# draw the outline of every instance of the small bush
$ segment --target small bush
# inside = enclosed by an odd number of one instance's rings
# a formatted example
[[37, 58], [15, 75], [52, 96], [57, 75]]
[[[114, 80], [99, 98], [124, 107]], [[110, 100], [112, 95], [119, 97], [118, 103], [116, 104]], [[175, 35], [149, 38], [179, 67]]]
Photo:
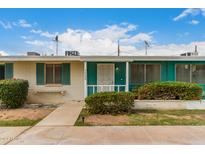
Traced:
[[24, 80], [19, 79], [15, 80], [1, 80], [0, 83], [0, 99], [2, 100], [2, 104], [6, 106], [8, 108], [17, 108], [23, 105], [26, 100], [28, 93], [28, 89], [29, 85], [27, 80]]
[[86, 106], [89, 112], [95, 114], [110, 114], [108, 113], [114, 114], [128, 112], [131, 110], [134, 105], [134, 97], [133, 93], [127, 92], [103, 92], [101, 93], [97, 93], [87, 97], [85, 100], [86, 104]]
[[193, 83], [181, 82], [168, 81], [166, 82], [155, 82], [146, 84], [138, 89], [137, 93], [138, 97], [138, 99], [155, 100], [198, 100], [202, 98], [202, 88], [198, 85]]

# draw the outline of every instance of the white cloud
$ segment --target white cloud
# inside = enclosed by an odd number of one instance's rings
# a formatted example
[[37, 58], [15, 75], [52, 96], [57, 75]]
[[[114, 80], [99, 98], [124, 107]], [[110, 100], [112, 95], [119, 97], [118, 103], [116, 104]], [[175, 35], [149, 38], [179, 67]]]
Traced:
[[204, 8], [200, 9], [199, 8], [195, 9], [197, 8], [191, 8], [193, 9], [190, 8], [188, 9], [186, 9], [181, 13], [177, 16], [172, 19], [175, 21], [177, 21], [182, 19], [190, 15], [192, 16], [196, 16], [202, 14], [200, 15], [205, 16], [205, 9]]
[[41, 30], [37, 30], [33, 29], [29, 32], [36, 34], [40, 34], [42, 31]]
[[185, 17], [190, 15], [195, 16], [199, 14], [200, 14], [201, 9], [185, 9], [182, 13], [172, 19], [175, 21], [177, 21], [181, 19], [185, 18]]
[[183, 32], [185, 33], [181, 33], [175, 34], [179, 37], [186, 37], [190, 35], [190, 33], [188, 32]]
[[29, 38], [26, 36], [21, 36], [21, 38], [25, 40]]
[[47, 38], [53, 38], [59, 33], [50, 33], [47, 31], [43, 32], [45, 31], [32, 29], [30, 32], [36, 34], [40, 34], [38, 35], [43, 36]]
[[0, 50], [0, 56], [7, 56], [8, 54], [6, 51]]
[[34, 40], [30, 41], [25, 41], [25, 43], [36, 46], [45, 46], [45, 45], [44, 41], [37, 40]]
[[196, 25], [200, 23], [198, 20], [193, 20], [189, 21], [189, 24]]
[[100, 38], [105, 39], [103, 38], [108, 38], [113, 41], [115, 41], [117, 39], [124, 38], [128, 37], [127, 32], [136, 30], [137, 26], [137, 25], [130, 24], [124, 23], [122, 23], [121, 26], [115, 25], [107, 25], [106, 28], [98, 30], [92, 33], [93, 37]]
[[29, 28], [33, 26], [24, 19], [19, 19], [18, 21], [18, 25], [21, 27], [25, 28]]
[[180, 55], [181, 53], [188, 52], [193, 52], [194, 50], [194, 46], [197, 45], [198, 47], [198, 51], [200, 55], [205, 55], [205, 41], [200, 41], [202, 42], [193, 42], [186, 44], [175, 44], [159, 45], [152, 45], [151, 48], [148, 49], [148, 54], [151, 55], [168, 55], [166, 56], [175, 55]]
[[126, 50], [124, 51], [136, 50], [136, 43], [138, 43], [141, 41], [147, 40], [148, 41], [152, 41], [152, 38], [153, 32], [149, 33], [142, 33], [134, 34], [136, 29], [137, 29], [137, 25], [130, 24], [126, 23], [123, 23], [119, 25], [107, 25], [105, 28], [99, 29], [95, 31], [86, 31], [82, 29], [72, 29], [68, 28], [66, 32], [59, 34], [60, 45], [62, 46], [62, 51], [67, 50], [77, 50], [81, 52], [81, 54], [91, 55], [96, 54], [94, 55], [102, 54], [100, 55], [112, 54], [116, 52], [117, 50], [117, 41], [120, 40], [121, 45], [121, 49]]
[[29, 28], [33, 27], [31, 26], [33, 25], [29, 23], [24, 19], [20, 19], [16, 22], [12, 22], [12, 25], [16, 27]]
[[16, 22], [6, 22], [0, 21], [0, 25], [5, 29], [10, 29], [14, 27], [30, 28], [32, 27], [32, 24], [29, 23], [24, 19], [20, 19]]
[[[185, 44], [167, 44], [165, 45], [155, 44], [154, 35], [157, 31], [153, 31], [146, 33], [136, 33], [136, 26], [125, 23], [123, 24], [106, 26], [105, 28], [100, 29], [93, 31], [86, 30], [82, 29], [73, 29], [69, 28], [63, 33], [59, 34], [59, 54], [64, 55], [64, 50], [75, 50], [79, 51], [81, 55], [117, 55], [117, 45], [118, 47], [117, 41], [120, 40], [120, 45], [121, 55], [144, 55], [145, 51], [143, 43], [144, 43], [144, 40], [149, 41], [151, 44], [150, 48], [148, 48], [148, 55], [179, 55], [184, 52], [189, 52], [194, 50], [194, 46], [198, 44], [198, 48], [200, 55], [205, 55], [205, 41], [197, 42], [193, 42]], [[55, 43], [49, 39], [48, 41], [42, 40], [35, 40], [33, 41], [26, 41], [26, 43], [37, 47], [37, 51], [42, 51], [40, 50], [49, 51], [46, 53], [50, 54], [55, 53]], [[190, 35], [189, 31], [184, 33], [176, 35], [183, 37]], [[32, 30], [32, 33], [42, 34], [42, 30]]]
[[5, 29], [11, 29], [12, 27], [13, 26], [9, 23], [11, 22], [6, 22], [0, 21], [0, 25]]

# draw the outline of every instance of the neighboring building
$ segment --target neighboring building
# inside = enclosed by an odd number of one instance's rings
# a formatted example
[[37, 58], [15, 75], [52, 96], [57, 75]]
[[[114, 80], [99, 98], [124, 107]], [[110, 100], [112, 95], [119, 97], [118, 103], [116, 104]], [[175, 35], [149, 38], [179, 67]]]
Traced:
[[97, 92], [106, 91], [130, 91], [137, 86], [143, 85], [145, 83], [153, 81], [181, 81], [198, 83], [205, 90], [205, 57], [201, 56], [126, 56], [0, 56], [0, 79], [10, 79], [14, 78], [25, 79], [29, 81], [29, 91], [28, 102], [33, 103], [62, 103], [69, 102], [69, 100], [83, 100], [86, 96]]
[[195, 48], [194, 52], [186, 52], [179, 55], [181, 56], [198, 56], [199, 54], [197, 50], [197, 46], [195, 44]]

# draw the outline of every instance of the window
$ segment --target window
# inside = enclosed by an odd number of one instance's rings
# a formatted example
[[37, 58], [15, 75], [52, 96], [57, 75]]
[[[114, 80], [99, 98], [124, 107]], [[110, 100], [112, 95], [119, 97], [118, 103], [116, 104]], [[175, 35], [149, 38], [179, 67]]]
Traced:
[[160, 65], [156, 64], [153, 65], [151, 64], [147, 65], [146, 66], [146, 82], [159, 81], [160, 79]]
[[62, 65], [60, 64], [46, 64], [46, 84], [61, 84], [61, 77], [62, 79], [61, 75]]
[[202, 84], [203, 83], [204, 85], [205, 81], [205, 64], [192, 64], [194, 65], [188, 64], [177, 64], [176, 67], [176, 79], [177, 81], [190, 82], [198, 83]]
[[0, 80], [6, 79], [5, 78], [5, 66], [4, 65], [0, 65]]
[[176, 65], [176, 79], [177, 81], [190, 82], [190, 65], [188, 64], [178, 64], [180, 65]]
[[148, 82], [157, 81], [161, 80], [160, 79], [160, 64], [131, 64], [131, 75], [130, 82], [136, 84], [136, 83], [141, 84]]
[[144, 74], [145, 76], [144, 69], [144, 64], [131, 64], [131, 83], [144, 83], [144, 76], [145, 78]]
[[192, 82], [199, 83], [205, 83], [205, 65], [192, 65]]

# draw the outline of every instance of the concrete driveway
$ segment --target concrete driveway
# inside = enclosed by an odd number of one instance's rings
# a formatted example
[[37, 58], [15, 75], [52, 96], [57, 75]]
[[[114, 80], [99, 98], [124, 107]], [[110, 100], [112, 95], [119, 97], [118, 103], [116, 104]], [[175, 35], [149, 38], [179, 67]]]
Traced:
[[92, 127], [85, 127], [63, 126], [52, 126], [54, 127], [49, 126], [43, 127], [45, 126], [35, 126], [21, 135], [17, 138], [10, 142], [9, 144], [205, 144], [205, 126], [114, 126]]

